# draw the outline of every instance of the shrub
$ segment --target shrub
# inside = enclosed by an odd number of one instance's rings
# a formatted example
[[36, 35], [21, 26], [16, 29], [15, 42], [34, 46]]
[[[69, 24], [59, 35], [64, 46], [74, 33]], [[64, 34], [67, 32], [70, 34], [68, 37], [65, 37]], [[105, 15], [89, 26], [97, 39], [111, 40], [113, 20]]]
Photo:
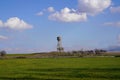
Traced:
[[120, 55], [116, 55], [115, 57], [120, 57]]

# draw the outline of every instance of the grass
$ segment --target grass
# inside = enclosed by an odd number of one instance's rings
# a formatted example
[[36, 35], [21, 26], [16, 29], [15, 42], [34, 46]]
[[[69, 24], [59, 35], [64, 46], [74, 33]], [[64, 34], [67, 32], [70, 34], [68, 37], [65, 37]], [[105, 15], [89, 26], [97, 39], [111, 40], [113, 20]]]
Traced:
[[99, 58], [51, 58], [33, 59], [4, 59], [0, 60], [0, 80], [120, 80], [120, 58], [113, 58], [105, 57], [101, 58], [97, 57]]

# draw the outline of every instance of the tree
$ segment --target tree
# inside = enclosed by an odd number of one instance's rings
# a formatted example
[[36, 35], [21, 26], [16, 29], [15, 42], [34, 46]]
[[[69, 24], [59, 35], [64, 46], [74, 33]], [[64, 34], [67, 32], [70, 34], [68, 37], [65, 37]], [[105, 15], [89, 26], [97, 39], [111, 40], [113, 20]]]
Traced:
[[101, 49], [95, 49], [95, 53], [98, 55], [103, 54], [103, 53], [108, 51]]
[[3, 57], [7, 54], [6, 51], [2, 50], [4, 51], [0, 51], [0, 56]]

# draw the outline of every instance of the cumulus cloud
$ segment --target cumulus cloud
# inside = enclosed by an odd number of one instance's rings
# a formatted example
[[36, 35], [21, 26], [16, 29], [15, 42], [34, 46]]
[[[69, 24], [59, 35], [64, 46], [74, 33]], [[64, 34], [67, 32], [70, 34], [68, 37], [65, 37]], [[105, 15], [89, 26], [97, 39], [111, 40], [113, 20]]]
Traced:
[[36, 14], [38, 16], [42, 16], [45, 12], [49, 12], [50, 13], [55, 12], [55, 11], [54, 7], [49, 7], [46, 9], [44, 9]]
[[[64, 8], [59, 11], [57, 11], [53, 8], [55, 7], [49, 7], [46, 9], [42, 11], [45, 12], [50, 12], [49, 16], [47, 17], [51, 20], [57, 21], [68, 22], [79, 22], [86, 21], [88, 16], [95, 16], [97, 14], [102, 13], [105, 9], [109, 8], [112, 2], [111, 0], [78, 0], [78, 8], [76, 9], [71, 9], [67, 7]], [[39, 13], [40, 15], [43, 13]]]
[[107, 22], [103, 24], [106, 26], [111, 26], [120, 27], [120, 21], [116, 22]]
[[42, 11], [36, 14], [38, 16], [42, 16], [44, 13]]
[[8, 39], [8, 37], [1, 35], [0, 36], [0, 40], [4, 40]]
[[57, 21], [68, 22], [77, 22], [86, 21], [87, 20], [87, 16], [86, 13], [77, 13], [76, 10], [72, 9], [70, 9], [66, 7], [66, 8], [63, 9], [59, 12], [57, 11], [49, 16], [49, 19]]
[[11, 17], [13, 18], [9, 18], [4, 24], [1, 20], [0, 22], [0, 26], [11, 29], [16, 30], [20, 30], [31, 29], [32, 27], [33, 26], [29, 24], [22, 20], [17, 17]]
[[85, 12], [90, 15], [95, 15], [102, 12], [111, 5], [111, 0], [78, 0], [78, 7], [80, 12]]
[[54, 7], [48, 7], [47, 11], [50, 12], [54, 12], [54, 10], [55, 12]]
[[111, 13], [120, 13], [120, 6], [116, 7], [111, 7], [110, 9]]
[[0, 19], [0, 27], [3, 27], [4, 26], [2, 21]]

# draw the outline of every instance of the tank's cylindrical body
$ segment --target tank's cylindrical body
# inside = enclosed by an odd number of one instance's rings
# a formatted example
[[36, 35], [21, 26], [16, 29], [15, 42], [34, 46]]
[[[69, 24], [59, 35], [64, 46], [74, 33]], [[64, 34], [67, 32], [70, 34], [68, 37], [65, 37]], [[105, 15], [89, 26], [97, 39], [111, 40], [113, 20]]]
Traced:
[[59, 35], [57, 38], [58, 41], [61, 41], [61, 37]]

